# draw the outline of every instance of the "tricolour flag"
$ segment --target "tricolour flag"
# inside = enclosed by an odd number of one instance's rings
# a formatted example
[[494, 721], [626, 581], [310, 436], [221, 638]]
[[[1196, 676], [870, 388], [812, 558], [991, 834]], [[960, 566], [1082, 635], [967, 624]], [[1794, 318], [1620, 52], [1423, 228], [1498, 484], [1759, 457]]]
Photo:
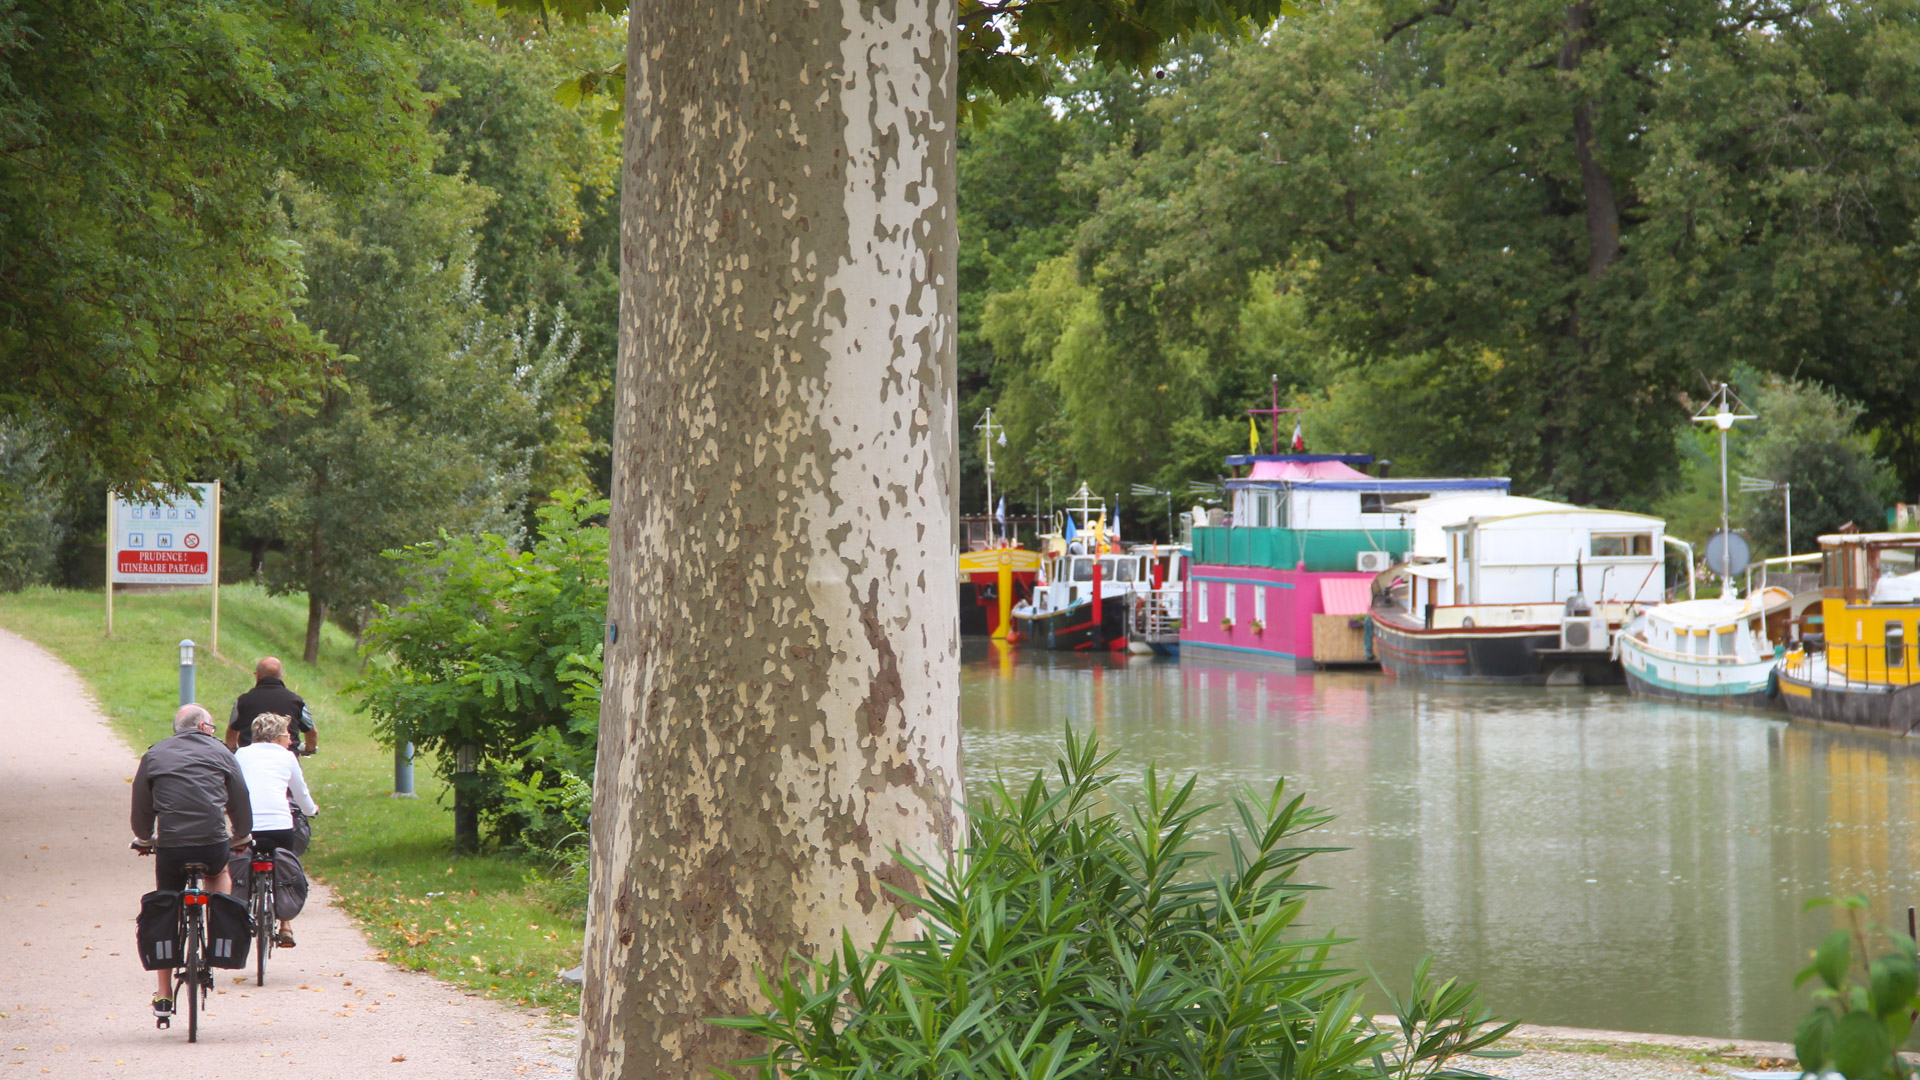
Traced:
[[1296, 420], [1296, 425], [1291, 444], [1291, 449], [1297, 453], [1304, 453], [1306, 448], [1300, 423]]

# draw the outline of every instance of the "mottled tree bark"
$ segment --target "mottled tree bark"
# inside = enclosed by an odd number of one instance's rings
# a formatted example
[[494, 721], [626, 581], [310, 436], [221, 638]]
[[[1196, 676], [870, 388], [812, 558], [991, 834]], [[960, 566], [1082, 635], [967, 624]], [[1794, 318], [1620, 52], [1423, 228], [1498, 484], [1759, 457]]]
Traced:
[[900, 907], [886, 887], [912, 883], [893, 848], [937, 859], [955, 843], [959, 781], [954, 409], [954, 80], [953, 1], [682, 0], [635, 6], [631, 20], [622, 238], [622, 360], [616, 384], [610, 630], [595, 799], [581, 1077], [693, 1077], [759, 1049], [704, 1021], [761, 1006], [755, 972], [834, 944], [843, 929], [867, 943]]

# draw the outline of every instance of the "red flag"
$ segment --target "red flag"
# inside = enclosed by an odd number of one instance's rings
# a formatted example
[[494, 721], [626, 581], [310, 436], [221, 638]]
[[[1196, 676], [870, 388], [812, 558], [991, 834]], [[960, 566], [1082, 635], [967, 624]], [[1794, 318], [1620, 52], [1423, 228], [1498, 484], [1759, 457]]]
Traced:
[[1295, 429], [1292, 437], [1291, 450], [1297, 453], [1304, 453], [1306, 448], [1300, 424], [1297, 420]]

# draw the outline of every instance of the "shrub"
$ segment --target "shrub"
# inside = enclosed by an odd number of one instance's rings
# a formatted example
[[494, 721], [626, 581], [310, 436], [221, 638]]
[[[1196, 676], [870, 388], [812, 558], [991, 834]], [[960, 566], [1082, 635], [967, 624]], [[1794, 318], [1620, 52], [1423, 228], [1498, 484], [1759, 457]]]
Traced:
[[[431, 753], [456, 790], [456, 838], [470, 845], [479, 814], [487, 814], [497, 834], [540, 848], [561, 845], [582, 832], [597, 738], [598, 709], [608, 577], [606, 528], [591, 522], [607, 511], [607, 502], [565, 491], [539, 510], [539, 537], [526, 551], [515, 551], [503, 536], [448, 537], [390, 554], [409, 565], [413, 576], [404, 603], [381, 611], [365, 633], [368, 653], [381, 660], [355, 688], [374, 718], [375, 731], [390, 745], [406, 740]], [[458, 769], [463, 747], [472, 768]]]
[[[1836, 904], [1846, 912], [1851, 928], [1833, 930], [1816, 950], [1812, 963], [1796, 977], [1796, 988], [1818, 977], [1815, 993], [1816, 1005], [1800, 1024], [1794, 1044], [1802, 1071], [1812, 1075], [1835, 1071], [1850, 1080], [1905, 1080], [1915, 1067], [1897, 1054], [1912, 1030], [1915, 1010], [1920, 1010], [1915, 941], [1907, 935], [1863, 925], [1861, 914], [1869, 902], [1861, 895], [1840, 900], [1818, 899], [1807, 904], [1809, 909]], [[1889, 951], [1872, 960], [1868, 934], [1884, 936]]]
[[1202, 1078], [1477, 1077], [1454, 1063], [1464, 1055], [1505, 1055], [1485, 1049], [1514, 1026], [1491, 1026], [1472, 986], [1432, 983], [1420, 965], [1396, 1035], [1377, 1029], [1362, 1011], [1361, 981], [1330, 959], [1341, 938], [1301, 935], [1295, 929], [1309, 886], [1294, 879], [1303, 860], [1329, 848], [1297, 845], [1297, 837], [1328, 819], [1288, 795], [1281, 780], [1264, 799], [1235, 801], [1244, 837], [1233, 831], [1224, 861], [1200, 847], [1196, 822], [1212, 808], [1190, 804], [1194, 781], [1164, 787], [1149, 770], [1144, 805], [1115, 812], [1104, 792], [1115, 779], [1092, 739], [1081, 744], [1069, 731], [1057, 789], [1042, 772], [1020, 792], [996, 782], [983, 802], [969, 809], [967, 849], [941, 868], [911, 862], [920, 889], [899, 896], [919, 908], [920, 937], [862, 951], [845, 938], [838, 952], [820, 961], [797, 961], [764, 989], [772, 1004], [764, 1015], [716, 1021], [766, 1038], [767, 1053], [742, 1063], [763, 1078], [1105, 1077]]

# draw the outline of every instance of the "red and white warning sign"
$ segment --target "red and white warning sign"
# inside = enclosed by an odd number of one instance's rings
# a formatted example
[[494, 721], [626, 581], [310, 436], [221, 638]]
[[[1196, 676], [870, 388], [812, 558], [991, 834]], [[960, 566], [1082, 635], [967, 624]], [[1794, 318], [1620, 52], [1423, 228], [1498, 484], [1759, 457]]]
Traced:
[[215, 498], [212, 484], [193, 484], [180, 496], [147, 500], [113, 499], [110, 542], [114, 553], [112, 581], [123, 583], [213, 584], [211, 552], [201, 549], [204, 536], [213, 535]]

